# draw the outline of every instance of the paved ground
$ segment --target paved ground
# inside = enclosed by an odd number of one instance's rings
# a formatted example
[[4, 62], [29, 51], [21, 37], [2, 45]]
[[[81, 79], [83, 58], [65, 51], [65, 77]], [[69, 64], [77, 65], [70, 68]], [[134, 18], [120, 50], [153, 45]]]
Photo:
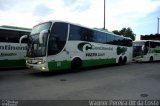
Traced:
[[97, 68], [84, 70], [80, 72], [72, 73], [41, 73], [33, 71], [28, 69], [4, 70], [1, 69], [0, 74], [0, 99], [7, 99], [30, 100], [85, 100], [98, 100], [102, 99], [106, 100], [111, 99], [160, 99], [160, 62], [153, 63], [133, 63], [121, 66], [113, 66]]

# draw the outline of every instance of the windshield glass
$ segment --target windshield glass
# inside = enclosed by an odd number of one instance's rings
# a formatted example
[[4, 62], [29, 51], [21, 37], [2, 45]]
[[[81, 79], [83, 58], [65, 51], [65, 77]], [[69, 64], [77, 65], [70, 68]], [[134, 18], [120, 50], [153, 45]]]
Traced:
[[143, 50], [142, 49], [143, 47], [141, 46], [144, 46], [144, 42], [133, 42], [133, 57], [140, 56], [144, 55], [143, 54]]
[[38, 25], [34, 27], [33, 28], [31, 34], [28, 39], [28, 47], [27, 56], [30, 57], [41, 57], [46, 55], [46, 45], [47, 43], [48, 33], [44, 33], [42, 37], [43, 43], [40, 43], [39, 40], [40, 33], [45, 30], [49, 31], [51, 24], [51, 22], [46, 22], [48, 23], [43, 23]]

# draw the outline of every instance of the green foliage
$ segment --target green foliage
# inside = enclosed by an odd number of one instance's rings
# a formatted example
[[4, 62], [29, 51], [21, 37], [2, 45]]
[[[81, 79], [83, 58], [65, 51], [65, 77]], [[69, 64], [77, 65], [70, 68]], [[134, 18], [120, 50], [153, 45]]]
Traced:
[[117, 30], [111, 31], [115, 34], [120, 35], [122, 34]]
[[135, 40], [135, 36], [137, 35], [135, 35], [130, 27], [126, 28], [122, 28], [119, 32], [118, 30], [111, 31], [115, 34], [122, 35], [122, 36], [129, 37], [133, 40]]

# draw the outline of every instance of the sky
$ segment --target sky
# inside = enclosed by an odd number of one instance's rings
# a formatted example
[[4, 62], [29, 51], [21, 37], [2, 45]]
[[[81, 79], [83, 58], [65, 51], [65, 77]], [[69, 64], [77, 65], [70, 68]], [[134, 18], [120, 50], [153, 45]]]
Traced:
[[[103, 28], [104, 21], [103, 16], [104, 18], [104, 0], [0, 0], [0, 25], [8, 25], [22, 27], [31, 28], [37, 24], [43, 22], [51, 20], [60, 20], [74, 23], [82, 25], [91, 28]], [[157, 33], [157, 21], [158, 23], [157, 17], [160, 17], [160, 0], [106, 0], [106, 28], [110, 31], [116, 30], [120, 30], [125, 27], [125, 28], [130, 27], [136, 35], [136, 39], [139, 39], [139, 35], [144, 35], [153, 34]]]

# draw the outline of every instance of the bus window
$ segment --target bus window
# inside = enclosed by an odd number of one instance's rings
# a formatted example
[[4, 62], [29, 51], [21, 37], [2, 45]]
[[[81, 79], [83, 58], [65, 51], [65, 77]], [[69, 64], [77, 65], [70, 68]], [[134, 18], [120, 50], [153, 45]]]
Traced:
[[106, 38], [105, 33], [99, 32], [96, 33], [97, 37], [97, 43], [106, 43]]
[[150, 42], [150, 46], [151, 48], [155, 48], [157, 44], [155, 43], [157, 42]]
[[89, 29], [85, 29], [86, 31], [85, 30], [86, 34], [85, 37], [86, 35], [85, 39], [86, 41], [93, 42], [93, 31]]
[[[4, 42], [15, 43], [19, 43], [19, 41], [20, 37], [24, 35], [28, 35], [30, 33], [28, 32], [15, 31], [9, 30], [0, 30], [0, 35], [1, 33], [0, 38], [0, 42]], [[23, 38], [22, 43], [27, 43], [27, 38], [25, 39], [24, 40]]]
[[84, 32], [82, 28], [74, 25], [70, 25], [70, 29], [69, 40], [78, 40], [83, 41], [84, 39], [84, 37], [83, 32]]
[[68, 25], [69, 24], [64, 23], [56, 22], [58, 23], [54, 23], [52, 29], [51, 28], [51, 33], [49, 38], [48, 49], [48, 55], [54, 55], [60, 52], [64, 47], [67, 39]]
[[114, 44], [114, 37], [116, 36], [110, 35], [112, 34], [107, 34], [107, 44]]
[[5, 30], [0, 30], [0, 42], [7, 42], [7, 38], [8, 38], [5, 33]]

